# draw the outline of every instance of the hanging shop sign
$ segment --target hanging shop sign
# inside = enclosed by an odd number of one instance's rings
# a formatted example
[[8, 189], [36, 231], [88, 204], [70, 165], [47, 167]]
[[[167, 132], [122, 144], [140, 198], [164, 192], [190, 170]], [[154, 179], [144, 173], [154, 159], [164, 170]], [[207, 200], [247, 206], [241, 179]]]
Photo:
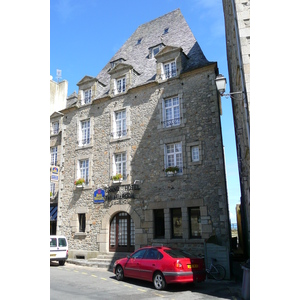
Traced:
[[52, 167], [51, 168], [51, 181], [58, 181], [59, 177], [59, 167], [55, 166], [54, 166]]
[[102, 189], [98, 189], [94, 191], [94, 203], [104, 203], [105, 197], [105, 191]]

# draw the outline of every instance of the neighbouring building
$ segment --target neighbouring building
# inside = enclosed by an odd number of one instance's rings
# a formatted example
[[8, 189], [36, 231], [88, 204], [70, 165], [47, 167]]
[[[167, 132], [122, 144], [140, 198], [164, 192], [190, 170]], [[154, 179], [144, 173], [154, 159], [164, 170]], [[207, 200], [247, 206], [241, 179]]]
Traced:
[[178, 9], [140, 26], [105, 66], [96, 77], [86, 76], [78, 82], [78, 91], [67, 98], [67, 107], [60, 111], [62, 128], [61, 151], [60, 189], [58, 201], [57, 232], [68, 237], [70, 257], [96, 257], [99, 253], [116, 252], [130, 252], [144, 245], [161, 244], [184, 248], [197, 254], [206, 252], [205, 240], [216, 240], [216, 247], [220, 247], [216, 255], [221, 255], [229, 277], [230, 228], [223, 147], [220, 121], [221, 103], [214, 83], [218, 72], [217, 63], [207, 60], [179, 9]]
[[237, 153], [241, 193], [241, 203], [237, 210], [241, 215], [241, 235], [240, 242], [245, 255], [248, 257], [250, 256], [250, 0], [223, 0], [223, 4], [225, 23], [228, 67], [230, 89], [230, 93], [242, 91], [244, 93], [231, 95], [233, 112]]
[[68, 86], [68, 82], [64, 79], [62, 82], [58, 83], [52, 80], [52, 76], [50, 76], [50, 234], [56, 234], [57, 222], [57, 208], [59, 188], [59, 177], [61, 149], [61, 126], [62, 118], [63, 114], [54, 110], [60, 110], [66, 107], [66, 102]]

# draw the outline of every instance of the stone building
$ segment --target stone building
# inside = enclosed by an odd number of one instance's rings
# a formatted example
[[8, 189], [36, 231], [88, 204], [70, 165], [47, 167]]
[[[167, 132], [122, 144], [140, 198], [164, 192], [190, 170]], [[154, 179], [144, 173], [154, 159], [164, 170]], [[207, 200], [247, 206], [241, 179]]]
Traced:
[[62, 118], [63, 114], [57, 111], [66, 108], [66, 102], [68, 87], [68, 83], [65, 79], [61, 82], [54, 82], [52, 76], [50, 76], [50, 234], [56, 234], [57, 222], [57, 209], [59, 186], [59, 171], [61, 151], [61, 126]]
[[[230, 230], [220, 115], [221, 107], [214, 80], [218, 72], [217, 63], [207, 60], [180, 11], [178, 9], [140, 26], [136, 30], [96, 77], [86, 76], [78, 82], [78, 94], [74, 93], [67, 100], [67, 108], [62, 110], [62, 155], [57, 227], [57, 232], [68, 237], [70, 257], [83, 256], [88, 259], [104, 252], [129, 252], [149, 244], [161, 244], [188, 249], [198, 254], [205, 252], [204, 241], [214, 236], [219, 246], [225, 248], [225, 258], [228, 263], [230, 244]], [[79, 178], [84, 178], [84, 184], [74, 185]]]
[[241, 204], [239, 209], [241, 213], [242, 237], [242, 247], [246, 256], [250, 256], [250, 0], [223, 0], [223, 4], [225, 23], [227, 53], [230, 93], [242, 91], [243, 93], [231, 95], [233, 112], [239, 172], [241, 192]]

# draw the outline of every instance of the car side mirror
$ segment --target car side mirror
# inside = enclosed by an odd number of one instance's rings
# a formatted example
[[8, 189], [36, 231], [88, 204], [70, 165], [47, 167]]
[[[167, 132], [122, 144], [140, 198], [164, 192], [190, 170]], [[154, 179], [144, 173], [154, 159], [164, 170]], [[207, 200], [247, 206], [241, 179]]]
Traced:
[[130, 259], [130, 255], [127, 255], [127, 259]]

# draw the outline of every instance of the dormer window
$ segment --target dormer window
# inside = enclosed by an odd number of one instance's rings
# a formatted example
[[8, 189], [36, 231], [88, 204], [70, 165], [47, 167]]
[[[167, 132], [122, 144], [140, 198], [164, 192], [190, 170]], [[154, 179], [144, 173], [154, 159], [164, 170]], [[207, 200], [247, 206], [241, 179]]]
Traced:
[[125, 75], [124, 77], [116, 79], [116, 81], [117, 93], [121, 93], [125, 92], [126, 88], [126, 80]]
[[176, 76], [177, 74], [176, 68], [176, 64], [175, 60], [167, 63], [164, 63], [164, 75], [165, 79], [171, 78]]
[[154, 47], [156, 48], [153, 48], [152, 52], [153, 58], [159, 51], [159, 47]]
[[137, 45], [141, 44], [142, 38], [139, 38], [136, 45]]
[[164, 32], [163, 34], [167, 34], [169, 29], [170, 28], [166, 28], [165, 27]]
[[85, 90], [84, 93], [84, 104], [87, 104], [91, 102], [91, 89], [87, 89], [89, 90]]

